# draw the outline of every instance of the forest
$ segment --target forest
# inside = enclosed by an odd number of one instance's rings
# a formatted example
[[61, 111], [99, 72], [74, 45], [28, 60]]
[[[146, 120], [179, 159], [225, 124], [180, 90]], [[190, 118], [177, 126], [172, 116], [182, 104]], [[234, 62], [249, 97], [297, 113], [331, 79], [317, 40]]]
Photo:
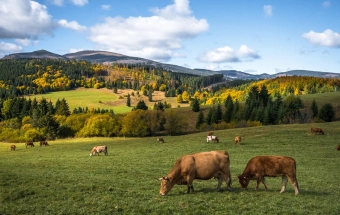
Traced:
[[[140, 65], [110, 65], [94, 64], [84, 61], [70, 61], [43, 59], [23, 59], [19, 60], [0, 60], [0, 141], [9, 142], [18, 142], [48, 140], [60, 138], [101, 136], [106, 137], [124, 136], [129, 137], [138, 137], [164, 135], [177, 135], [201, 131], [214, 130], [241, 127], [322, 121], [329, 122], [335, 120], [336, 110], [329, 102], [320, 106], [315, 99], [310, 107], [306, 108], [299, 95], [306, 94], [330, 92], [338, 91], [340, 87], [340, 79], [307, 77], [281, 77], [273, 79], [254, 81], [235, 80], [227, 82], [223, 79], [223, 75], [199, 76], [175, 73]], [[116, 114], [111, 110], [89, 109], [85, 106], [70, 111], [66, 99], [61, 99], [53, 103], [45, 99], [37, 100], [26, 99], [24, 95], [43, 94], [48, 92], [74, 89], [79, 87], [92, 88], [106, 88], [114, 90], [127, 88], [133, 89], [146, 95], [153, 91], [163, 91], [167, 97], [177, 97], [177, 103], [187, 102], [191, 104], [189, 112], [171, 108], [164, 102], [155, 103], [153, 107], [147, 107], [142, 99], [131, 111], [125, 114]], [[194, 118], [195, 124], [194, 129], [189, 129], [188, 118]], [[223, 83], [212, 87], [215, 83]]]

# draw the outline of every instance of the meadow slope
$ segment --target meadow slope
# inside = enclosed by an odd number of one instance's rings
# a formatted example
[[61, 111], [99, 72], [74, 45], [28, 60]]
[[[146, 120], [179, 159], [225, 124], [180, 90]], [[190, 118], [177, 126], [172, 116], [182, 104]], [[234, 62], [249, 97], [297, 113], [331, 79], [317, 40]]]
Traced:
[[[10, 143], [0, 143], [0, 214], [196, 214], [336, 214], [340, 212], [339, 158], [340, 152], [335, 149], [340, 142], [340, 122], [268, 126], [222, 130], [215, 131], [221, 143], [206, 143], [206, 133], [198, 133], [180, 136], [164, 136], [165, 144], [157, 143], [156, 137], [140, 138], [87, 138], [50, 141], [50, 146], [25, 148], [24, 143], [18, 143], [16, 151], [10, 151]], [[195, 193], [186, 195], [186, 187], [177, 185], [165, 196], [159, 196], [160, 182], [156, 179], [167, 174], [180, 156], [191, 153], [212, 150], [227, 150], [230, 155], [233, 192], [226, 191], [226, 184], [222, 185], [223, 192], [216, 192], [217, 181], [213, 179], [206, 181], [194, 180]], [[281, 178], [266, 178], [269, 190], [265, 191], [261, 183], [259, 192], [254, 190], [256, 182], [251, 181], [247, 190], [241, 190], [237, 177], [243, 170], [248, 160], [256, 155], [284, 155], [294, 157], [297, 163], [297, 177], [301, 193], [295, 197], [293, 187], [288, 183], [286, 191], [280, 195]], [[93, 145], [108, 145], [109, 155], [88, 156]], [[310, 129], [313, 125], [324, 129], [326, 135], [311, 135]], [[233, 140], [236, 135], [242, 136], [241, 145], [234, 145]]]

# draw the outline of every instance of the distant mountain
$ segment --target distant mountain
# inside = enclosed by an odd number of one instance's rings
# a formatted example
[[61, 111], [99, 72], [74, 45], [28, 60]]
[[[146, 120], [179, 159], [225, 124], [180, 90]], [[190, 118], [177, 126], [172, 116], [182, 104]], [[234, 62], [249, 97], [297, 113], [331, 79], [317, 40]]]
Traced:
[[68, 60], [66, 57], [46, 51], [47, 50], [38, 50], [38, 51], [22, 53], [16, 53], [7, 55], [2, 58], [3, 59], [19, 59], [26, 58], [24, 59], [32, 58], [36, 58], [51, 59], [55, 59]]
[[129, 56], [111, 52], [103, 51], [93, 51], [95, 50], [80, 51], [75, 53], [71, 53], [63, 55], [54, 54], [45, 50], [39, 50], [32, 52], [11, 54], [4, 57], [1, 59], [9, 59], [32, 58], [44, 58], [51, 59], [70, 60], [72, 59], [89, 61], [95, 63], [111, 63], [134, 64], [139, 64], [153, 66], [153, 67], [171, 71], [176, 72], [204, 76], [219, 74], [223, 74], [225, 78], [230, 80], [237, 79], [242, 79], [255, 80], [262, 79], [273, 78], [281, 76], [309, 76], [329, 78], [340, 78], [340, 73], [325, 72], [304, 70], [293, 70], [270, 75], [265, 73], [261, 74], [251, 74], [235, 70], [224, 70], [216, 71], [204, 69], [192, 69], [176, 65], [162, 63], [142, 58], [134, 57]]

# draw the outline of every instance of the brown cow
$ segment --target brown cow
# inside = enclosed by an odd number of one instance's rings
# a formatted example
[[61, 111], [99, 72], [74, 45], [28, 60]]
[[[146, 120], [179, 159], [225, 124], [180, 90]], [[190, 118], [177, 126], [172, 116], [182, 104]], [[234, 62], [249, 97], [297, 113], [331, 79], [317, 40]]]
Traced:
[[186, 155], [178, 159], [172, 169], [167, 175], [160, 178], [161, 182], [160, 195], [166, 195], [172, 188], [175, 184], [182, 185], [187, 185], [187, 193], [190, 193], [190, 188], [193, 193], [194, 192], [193, 183], [194, 179], [208, 180], [214, 177], [218, 179], [217, 191], [220, 191], [221, 185], [224, 179], [225, 183], [226, 182], [228, 190], [231, 191], [231, 184], [230, 163], [229, 156], [228, 152], [224, 151], [213, 151], [209, 152], [203, 152], [194, 154]]
[[338, 151], [340, 151], [340, 143], [337, 148]]
[[214, 133], [215, 132], [212, 131], [208, 132], [208, 136], [212, 136]]
[[28, 146], [33, 147], [34, 147], [34, 143], [31, 141], [29, 141], [25, 143], [26, 149]]
[[11, 145], [10, 147], [12, 152], [12, 150], [15, 151], [16, 149], [16, 145]]
[[240, 185], [243, 189], [247, 188], [250, 180], [257, 180], [256, 191], [258, 188], [261, 181], [264, 185], [266, 190], [267, 188], [265, 181], [265, 176], [272, 177], [282, 176], [282, 188], [280, 193], [284, 192], [287, 182], [287, 177], [293, 186], [295, 191], [295, 195], [299, 194], [298, 184], [296, 176], [296, 163], [294, 159], [289, 157], [281, 156], [258, 156], [249, 160], [247, 165], [242, 174], [238, 176]]
[[157, 140], [160, 144], [160, 142], [164, 143], [165, 142], [163, 138], [162, 137], [158, 137]]
[[311, 129], [311, 133], [314, 134], [315, 134], [315, 133], [324, 135], [324, 131], [320, 128], [316, 128], [312, 127]]
[[236, 145], [237, 144], [240, 144], [241, 140], [241, 136], [236, 136], [234, 141]]
[[99, 153], [104, 152], [104, 153], [107, 157], [108, 153], [108, 151], [107, 146], [97, 146], [93, 147], [93, 148], [90, 153], [90, 156], [97, 154], [99, 157]]
[[47, 141], [40, 141], [40, 146], [44, 146], [42, 145], [46, 146], [50, 146], [49, 145]]

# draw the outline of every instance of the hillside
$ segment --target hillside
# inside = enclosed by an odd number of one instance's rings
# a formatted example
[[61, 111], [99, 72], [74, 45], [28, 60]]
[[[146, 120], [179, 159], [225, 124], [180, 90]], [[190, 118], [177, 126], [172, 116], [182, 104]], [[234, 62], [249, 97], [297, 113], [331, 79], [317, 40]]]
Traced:
[[293, 70], [285, 72], [274, 74], [250, 74], [245, 72], [234, 70], [222, 70], [216, 71], [204, 69], [196, 68], [198, 69], [192, 69], [181, 66], [163, 63], [158, 62], [142, 58], [135, 57], [123, 55], [122, 54], [104, 51], [96, 51], [92, 50], [80, 51], [79, 52], [60, 55], [49, 52], [45, 50], [40, 50], [32, 52], [11, 54], [4, 57], [1, 59], [10, 59], [33, 58], [41, 58], [56, 59], [69, 60], [71, 59], [84, 60], [95, 63], [102, 63], [106, 64], [109, 63], [132, 64], [136, 64], [152, 66], [156, 68], [167, 70], [174, 72], [191, 74], [203, 76], [207, 76], [217, 74], [223, 74], [225, 78], [229, 80], [238, 79], [246, 79], [255, 80], [262, 79], [273, 78], [281, 76], [309, 76], [329, 78], [340, 78], [340, 71], [330, 72], [315, 71], [303, 70]]

